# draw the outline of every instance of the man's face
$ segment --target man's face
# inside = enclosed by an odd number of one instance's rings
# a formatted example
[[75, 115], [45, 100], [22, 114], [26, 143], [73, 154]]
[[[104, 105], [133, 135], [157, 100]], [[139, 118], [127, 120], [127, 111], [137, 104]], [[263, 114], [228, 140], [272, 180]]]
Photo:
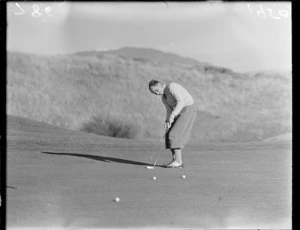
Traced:
[[153, 86], [151, 87], [150, 90], [153, 94], [160, 95], [164, 94], [163, 93], [163, 86], [161, 84], [157, 84], [159, 85]]

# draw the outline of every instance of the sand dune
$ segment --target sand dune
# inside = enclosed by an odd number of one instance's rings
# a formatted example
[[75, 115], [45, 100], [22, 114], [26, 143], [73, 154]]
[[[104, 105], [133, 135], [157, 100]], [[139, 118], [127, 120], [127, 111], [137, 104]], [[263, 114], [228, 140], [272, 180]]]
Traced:
[[259, 141], [274, 136], [291, 132], [291, 72], [283, 73], [251, 73], [247, 74], [235, 72], [229, 69], [200, 62], [172, 54], [150, 49], [132, 48], [125, 48], [120, 50], [101, 52], [91, 51], [74, 54], [53, 56], [8, 52], [7, 81], [7, 106], [8, 114], [45, 122], [70, 129], [83, 130], [87, 126], [95, 126], [93, 122], [95, 118], [108, 125], [123, 124], [127, 127], [127, 136], [137, 139], [149, 138], [156, 139], [160, 138], [165, 116], [165, 109], [159, 98], [151, 94], [148, 89], [148, 82], [152, 79], [156, 79], [165, 83], [176, 82], [188, 89], [194, 97], [198, 111], [198, 115], [190, 138], [204, 142], [234, 142]]

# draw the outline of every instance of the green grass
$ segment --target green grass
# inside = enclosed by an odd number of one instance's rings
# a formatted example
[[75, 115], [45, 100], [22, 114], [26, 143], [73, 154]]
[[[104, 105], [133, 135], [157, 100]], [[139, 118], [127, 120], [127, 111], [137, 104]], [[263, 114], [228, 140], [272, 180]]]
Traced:
[[256, 141], [291, 132], [291, 73], [265, 73], [240, 74], [224, 68], [201, 65], [190, 66], [192, 65], [154, 63], [139, 59], [133, 60], [126, 59], [112, 55], [103, 55], [99, 57], [84, 57], [69, 55], [48, 56], [8, 52], [7, 81], [7, 109], [9, 114], [41, 121], [76, 130], [83, 130], [87, 124], [92, 124], [99, 116], [104, 123], [110, 124], [108, 117], [131, 124], [136, 133], [134, 138], [158, 138], [162, 136], [165, 110], [159, 97], [151, 94], [148, 89], [148, 82], [152, 79], [156, 79], [166, 83], [176, 82], [181, 84], [188, 89], [195, 98], [198, 110], [198, 114], [192, 136], [193, 140], [206, 141]]

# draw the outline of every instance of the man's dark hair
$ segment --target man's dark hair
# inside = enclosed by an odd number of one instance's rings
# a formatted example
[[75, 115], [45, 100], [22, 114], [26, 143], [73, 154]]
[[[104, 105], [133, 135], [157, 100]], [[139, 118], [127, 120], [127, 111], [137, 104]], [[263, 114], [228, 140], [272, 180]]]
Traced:
[[155, 80], [151, 80], [149, 83], [149, 91], [152, 86], [158, 86], [156, 85], [161, 84], [159, 81]]

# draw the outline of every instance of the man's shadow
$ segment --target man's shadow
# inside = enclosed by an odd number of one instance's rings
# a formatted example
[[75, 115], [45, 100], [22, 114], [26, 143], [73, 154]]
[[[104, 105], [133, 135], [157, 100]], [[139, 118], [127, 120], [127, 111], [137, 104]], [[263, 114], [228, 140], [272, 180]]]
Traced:
[[154, 166], [148, 163], [141, 162], [128, 160], [124, 159], [110, 157], [91, 155], [82, 154], [72, 153], [63, 153], [45, 152], [41, 152], [44, 154], [57, 155], [72, 156], [86, 158], [99, 161], [110, 163], [110, 162], [114, 162], [119, 163], [136, 165], [147, 166]]

